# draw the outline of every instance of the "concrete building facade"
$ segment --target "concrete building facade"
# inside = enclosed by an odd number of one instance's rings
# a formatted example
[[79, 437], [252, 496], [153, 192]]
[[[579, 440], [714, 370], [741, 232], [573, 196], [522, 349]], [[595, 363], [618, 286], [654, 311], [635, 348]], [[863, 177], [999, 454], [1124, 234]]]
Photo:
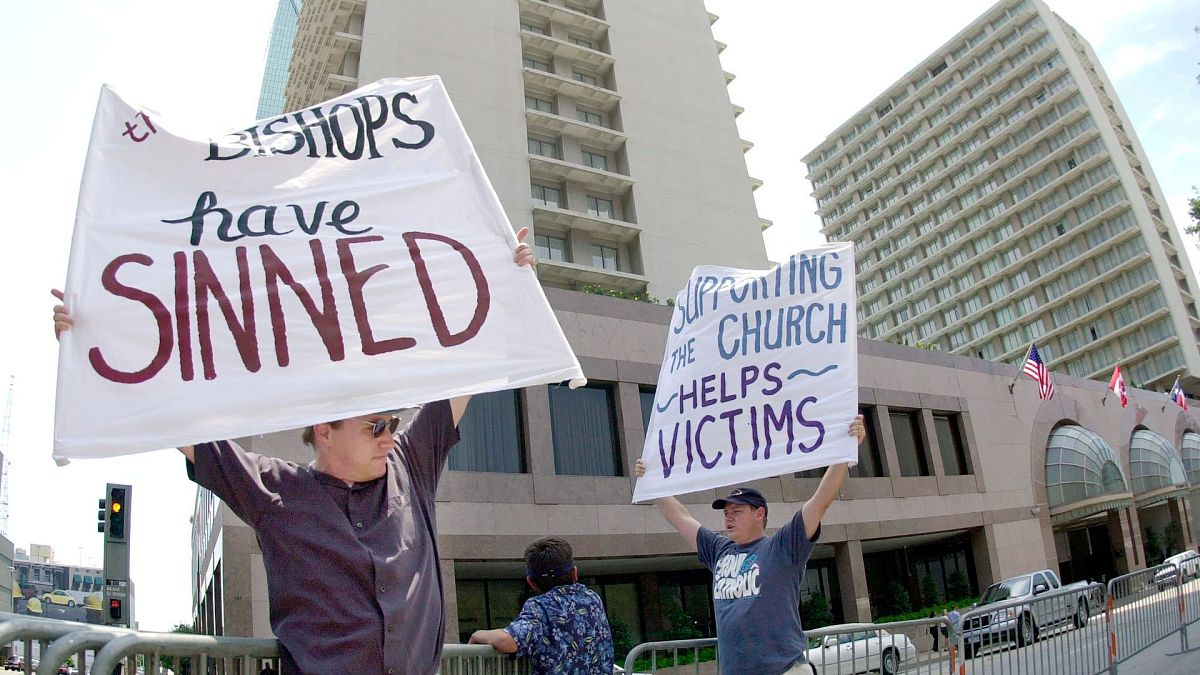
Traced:
[[748, 176], [743, 154], [751, 145], [739, 137], [726, 85], [734, 76], [722, 70], [709, 14], [698, 0], [664, 0], [651, 5], [635, 0], [475, 0], [399, 2], [395, 0], [312, 0], [301, 15], [287, 93], [288, 110], [310, 106], [382, 77], [440, 75], [513, 227], [530, 226], [540, 254], [539, 276], [545, 286], [579, 289], [586, 286], [672, 298], [697, 263], [718, 263], [750, 269], [768, 266], [761, 230], [770, 224], [758, 218], [752, 192], [758, 182]]
[[[1031, 379], [1014, 380], [1017, 367], [860, 339], [860, 402], [870, 433], [857, 466], [830, 511], [804, 583], [806, 602], [820, 594], [838, 621], [868, 620], [887, 611], [894, 578], [918, 605], [935, 599], [920, 596], [923, 577], [931, 577], [941, 600], [964, 582], [974, 594], [991, 582], [1031, 569], [1054, 568], [1066, 579], [1107, 579], [1197, 542], [1196, 486], [1200, 486], [1200, 420], [1155, 393], [1133, 389], [1129, 408], [1123, 410], [1101, 383], [1059, 374], [1055, 399], [1041, 402]], [[450, 617], [447, 641], [458, 641], [477, 628], [501, 626], [513, 617], [523, 599], [523, 547], [540, 536], [562, 535], [572, 543], [584, 580], [602, 593], [612, 617], [626, 625], [635, 641], [668, 636], [681, 610], [700, 631], [712, 634], [709, 578], [653, 505], [632, 505], [632, 467], [641, 450], [671, 310], [666, 307], [549, 288], [546, 293], [591, 383], [585, 388], [537, 387], [474, 397], [438, 493], [439, 542]], [[231, 635], [268, 635], [265, 576], [252, 531], [202, 489], [195, 523], [208, 523], [209, 538], [196, 540], [198, 608], [201, 624]], [[769, 499], [771, 523], [785, 522], [817, 487], [817, 472], [755, 482]], [[249, 449], [306, 463], [312, 454], [293, 432], [239, 440]], [[721, 527], [720, 513], [709, 508], [714, 490], [684, 497], [696, 517], [709, 527]], [[1148, 551], [1147, 528], [1153, 528], [1163, 550]]]
[[1159, 185], [1125, 111], [1090, 44], [1040, 0], [1002, 0], [859, 111], [804, 157], [827, 238], [856, 241], [861, 336], [908, 344], [933, 343], [945, 351], [1009, 363], [1020, 361], [1032, 340], [1052, 368], [1083, 377], [1106, 379], [1120, 361], [1128, 382], [1165, 392], [1179, 375], [1187, 392], [1200, 394], [1200, 317], [1196, 305], [1197, 280]]

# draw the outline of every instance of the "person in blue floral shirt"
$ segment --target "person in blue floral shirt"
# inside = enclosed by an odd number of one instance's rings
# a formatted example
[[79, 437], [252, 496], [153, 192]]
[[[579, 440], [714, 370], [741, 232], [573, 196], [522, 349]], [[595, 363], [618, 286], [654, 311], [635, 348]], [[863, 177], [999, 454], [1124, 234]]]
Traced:
[[480, 630], [470, 635], [469, 644], [489, 644], [499, 651], [530, 659], [534, 675], [549, 674], [580, 675], [612, 673], [614, 651], [611, 632], [602, 601], [598, 595], [578, 582], [578, 572], [570, 545], [563, 538], [547, 537], [534, 542], [524, 551], [527, 570], [526, 582], [537, 594], [526, 601], [519, 616], [504, 629]]

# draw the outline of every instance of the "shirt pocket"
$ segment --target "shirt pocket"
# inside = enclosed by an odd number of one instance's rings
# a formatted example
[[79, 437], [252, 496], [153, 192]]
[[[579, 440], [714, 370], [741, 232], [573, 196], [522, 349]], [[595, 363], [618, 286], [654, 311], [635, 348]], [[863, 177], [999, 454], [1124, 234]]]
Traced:
[[408, 494], [401, 493], [390, 499], [387, 506], [387, 513], [384, 525], [390, 539], [400, 551], [414, 550], [424, 547], [428, 541], [428, 535], [424, 519], [419, 504], [415, 503]]

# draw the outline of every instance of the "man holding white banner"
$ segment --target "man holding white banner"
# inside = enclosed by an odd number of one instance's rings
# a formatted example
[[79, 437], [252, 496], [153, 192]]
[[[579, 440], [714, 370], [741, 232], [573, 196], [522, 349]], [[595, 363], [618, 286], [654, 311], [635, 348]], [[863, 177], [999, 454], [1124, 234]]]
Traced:
[[[843, 483], [866, 434], [861, 415], [857, 415], [857, 357], [852, 244], [833, 243], [795, 254], [785, 263], [765, 272], [711, 267], [696, 267], [687, 286], [678, 294], [642, 457], [636, 462], [634, 502], [654, 499], [665, 517], [714, 575], [713, 591], [721, 672], [751, 675], [775, 675], [804, 672], [806, 646], [800, 618], [800, 584], [823, 517]], [[759, 490], [740, 486], [712, 505], [725, 514], [725, 535], [704, 528], [673, 495], [769, 477], [829, 465], [816, 492], [777, 533], [766, 536], [767, 502]], [[829, 433], [846, 423], [850, 434]]]
[[[54, 459], [101, 457], [179, 446], [193, 480], [212, 491], [255, 530], [267, 572], [272, 628], [281, 643], [283, 673], [437, 673], [446, 623], [436, 532], [435, 493], [470, 395], [584, 378], [533, 272], [533, 251], [514, 233], [438, 77], [381, 80], [322, 104], [217, 136], [191, 134], [103, 88], [80, 193], [67, 282], [54, 316], [60, 351]], [[244, 451], [231, 441], [197, 443], [214, 438], [237, 438], [303, 427], [317, 458], [306, 466]], [[405, 430], [390, 410], [439, 398], [422, 407]]]

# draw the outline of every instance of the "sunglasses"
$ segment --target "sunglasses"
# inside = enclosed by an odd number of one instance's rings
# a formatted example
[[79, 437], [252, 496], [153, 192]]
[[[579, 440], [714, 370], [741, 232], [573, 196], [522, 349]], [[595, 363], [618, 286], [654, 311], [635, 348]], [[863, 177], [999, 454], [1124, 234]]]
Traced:
[[362, 420], [354, 420], [372, 427], [371, 430], [372, 436], [376, 438], [382, 436], [385, 430], [391, 434], [395, 434], [398, 428], [400, 421], [398, 417], [389, 417], [381, 418], [373, 422]]

